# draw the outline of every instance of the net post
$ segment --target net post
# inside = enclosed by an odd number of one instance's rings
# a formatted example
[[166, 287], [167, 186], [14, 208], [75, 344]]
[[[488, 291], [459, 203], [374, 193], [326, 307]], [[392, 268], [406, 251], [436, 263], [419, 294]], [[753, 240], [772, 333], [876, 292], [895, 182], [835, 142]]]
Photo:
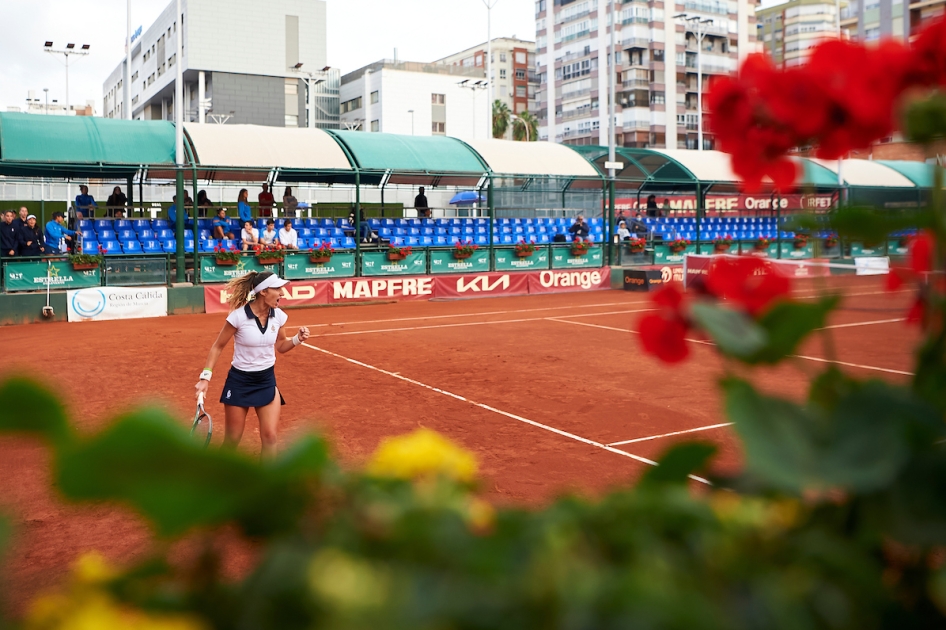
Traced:
[[[701, 254], [701, 214], [702, 200], [701, 187], [698, 182], [696, 185], [696, 206], [695, 210], [696, 218], [696, 253]], [[684, 261], [686, 258], [684, 255]]]

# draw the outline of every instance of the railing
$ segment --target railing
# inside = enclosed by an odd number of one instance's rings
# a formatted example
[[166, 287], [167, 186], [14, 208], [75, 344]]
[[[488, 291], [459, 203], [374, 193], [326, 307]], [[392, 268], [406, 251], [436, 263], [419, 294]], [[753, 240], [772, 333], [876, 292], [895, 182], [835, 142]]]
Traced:
[[641, 38], [633, 37], [622, 40], [622, 46], [627, 47], [649, 48], [652, 41], [647, 38]]
[[630, 79], [622, 81], [622, 85], [624, 88], [643, 87], [649, 87], [650, 83], [649, 79]]
[[568, 120], [586, 117], [597, 117], [599, 114], [599, 108], [592, 109], [590, 107], [586, 109], [574, 110], [560, 114], [559, 118], [563, 120]]

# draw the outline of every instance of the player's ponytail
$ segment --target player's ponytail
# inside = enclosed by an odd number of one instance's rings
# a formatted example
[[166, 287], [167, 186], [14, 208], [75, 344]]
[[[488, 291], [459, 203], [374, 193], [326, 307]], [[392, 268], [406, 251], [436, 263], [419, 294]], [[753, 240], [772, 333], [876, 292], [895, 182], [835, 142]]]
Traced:
[[249, 301], [252, 290], [257, 283], [258, 272], [253, 271], [241, 277], [233, 279], [228, 282], [225, 288], [228, 295], [228, 304], [231, 311], [242, 307]]

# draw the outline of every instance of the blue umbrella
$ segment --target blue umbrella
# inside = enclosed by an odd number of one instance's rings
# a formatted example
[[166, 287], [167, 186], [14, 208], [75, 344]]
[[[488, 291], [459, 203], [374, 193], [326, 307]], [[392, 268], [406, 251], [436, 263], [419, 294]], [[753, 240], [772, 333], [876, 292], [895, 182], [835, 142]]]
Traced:
[[466, 205], [472, 205], [478, 203], [486, 203], [486, 197], [474, 191], [462, 191], [453, 196], [449, 203], [451, 205], [463, 206]]

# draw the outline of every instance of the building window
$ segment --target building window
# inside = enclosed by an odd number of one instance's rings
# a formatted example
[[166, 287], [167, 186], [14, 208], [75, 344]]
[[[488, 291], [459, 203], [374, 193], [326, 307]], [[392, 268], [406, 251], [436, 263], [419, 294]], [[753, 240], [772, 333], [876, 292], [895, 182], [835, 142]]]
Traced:
[[373, 104], [377, 104], [379, 101], [379, 91], [375, 91], [370, 93], [370, 103]]
[[515, 79], [519, 81], [524, 81], [526, 78], [526, 73], [525, 69], [517, 69], [515, 72]]
[[137, 104], [139, 100], [139, 96], [137, 95], [135, 95], [132, 99], [132, 105], [133, 105]]
[[132, 76], [132, 81], [136, 81], [138, 79], [139, 73], [140, 72], [136, 71], [135, 72]]
[[285, 95], [298, 95], [298, 83], [286, 81], [285, 86]]
[[506, 79], [506, 69], [502, 68], [499, 72], [500, 79]]
[[516, 89], [516, 97], [525, 98], [526, 96], [526, 90], [525, 86], [517, 86]]
[[665, 51], [662, 49], [655, 49], [651, 52], [653, 61], [658, 62], [664, 62], [665, 57], [664, 56]]
[[501, 85], [500, 88], [500, 96], [502, 97], [506, 97], [507, 95], [507, 86], [505, 85]]
[[507, 61], [507, 57], [506, 53], [500, 53], [500, 62], [504, 62], [503, 63]]
[[176, 53], [170, 57], [168, 61], [168, 67], [173, 66], [176, 61]]
[[371, 132], [379, 132], [380, 130], [380, 124], [379, 120], [374, 120], [372, 121], [371, 122]]
[[660, 91], [655, 91], [651, 93], [651, 101], [650, 99], [651, 104], [665, 104], [665, 93]]
[[290, 115], [286, 114], [285, 117], [285, 127], [298, 127], [298, 115]]
[[432, 104], [437, 105], [445, 105], [445, 94], [432, 94]]
[[432, 122], [432, 134], [439, 135], [445, 135], [445, 122]]
[[361, 97], [360, 97], [341, 103], [340, 106], [340, 113], [343, 114], [362, 108], [362, 101]]
[[522, 65], [526, 64], [526, 53], [524, 52], [516, 52], [515, 55], [515, 62], [518, 64], [522, 64]]

